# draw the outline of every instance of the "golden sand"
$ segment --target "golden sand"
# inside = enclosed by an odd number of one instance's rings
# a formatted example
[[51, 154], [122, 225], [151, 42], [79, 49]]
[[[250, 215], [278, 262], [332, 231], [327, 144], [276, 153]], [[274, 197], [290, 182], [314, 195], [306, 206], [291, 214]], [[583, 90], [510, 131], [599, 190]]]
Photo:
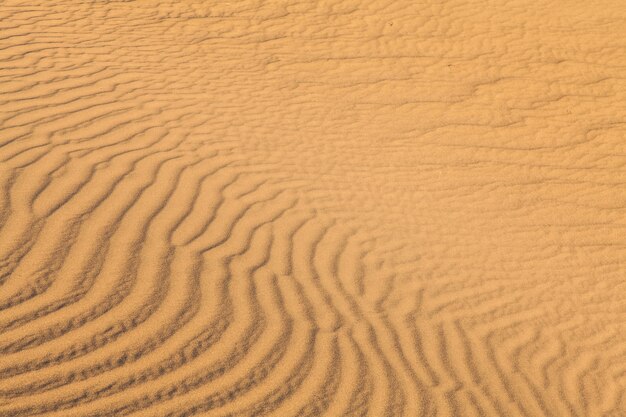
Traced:
[[312, 1], [0, 0], [0, 417], [366, 416], [626, 417], [626, 4], [620, 0], [436, 0]]

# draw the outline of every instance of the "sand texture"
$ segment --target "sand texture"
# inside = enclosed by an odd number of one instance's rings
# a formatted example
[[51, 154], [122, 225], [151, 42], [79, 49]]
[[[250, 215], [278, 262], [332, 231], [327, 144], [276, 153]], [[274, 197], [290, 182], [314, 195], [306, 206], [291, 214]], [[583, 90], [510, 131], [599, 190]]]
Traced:
[[540, 417], [626, 417], [626, 3], [622, 0], [321, 0], [195, 0], [0, 0], [0, 417], [185, 417], [189, 416]]

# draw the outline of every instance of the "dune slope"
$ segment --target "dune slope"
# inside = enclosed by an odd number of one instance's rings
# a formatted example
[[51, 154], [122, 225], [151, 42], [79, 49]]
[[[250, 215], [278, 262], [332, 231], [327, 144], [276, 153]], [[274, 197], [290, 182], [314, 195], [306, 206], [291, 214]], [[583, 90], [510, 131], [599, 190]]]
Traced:
[[626, 8], [621, 1], [455, 0], [338, 1], [0, 0], [0, 417], [234, 416], [520, 416], [626, 417]]

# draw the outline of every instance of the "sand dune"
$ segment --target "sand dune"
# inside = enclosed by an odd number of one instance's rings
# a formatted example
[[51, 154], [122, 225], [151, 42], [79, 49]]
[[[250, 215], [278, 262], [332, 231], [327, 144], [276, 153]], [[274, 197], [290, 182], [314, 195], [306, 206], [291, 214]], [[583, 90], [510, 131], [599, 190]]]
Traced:
[[43, 1], [2, 0], [0, 10], [0, 416], [100, 417], [135, 416], [555, 416], [626, 417], [626, 7], [621, 1], [354, 1]]

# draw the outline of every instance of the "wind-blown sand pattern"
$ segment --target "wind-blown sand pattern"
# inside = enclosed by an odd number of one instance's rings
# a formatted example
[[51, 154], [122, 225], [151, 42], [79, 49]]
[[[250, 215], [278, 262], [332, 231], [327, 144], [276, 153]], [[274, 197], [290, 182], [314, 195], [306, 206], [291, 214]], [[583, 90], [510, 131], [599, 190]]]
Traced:
[[0, 1], [0, 417], [363, 416], [626, 416], [626, 7], [622, 1], [455, 0], [305, 1]]

